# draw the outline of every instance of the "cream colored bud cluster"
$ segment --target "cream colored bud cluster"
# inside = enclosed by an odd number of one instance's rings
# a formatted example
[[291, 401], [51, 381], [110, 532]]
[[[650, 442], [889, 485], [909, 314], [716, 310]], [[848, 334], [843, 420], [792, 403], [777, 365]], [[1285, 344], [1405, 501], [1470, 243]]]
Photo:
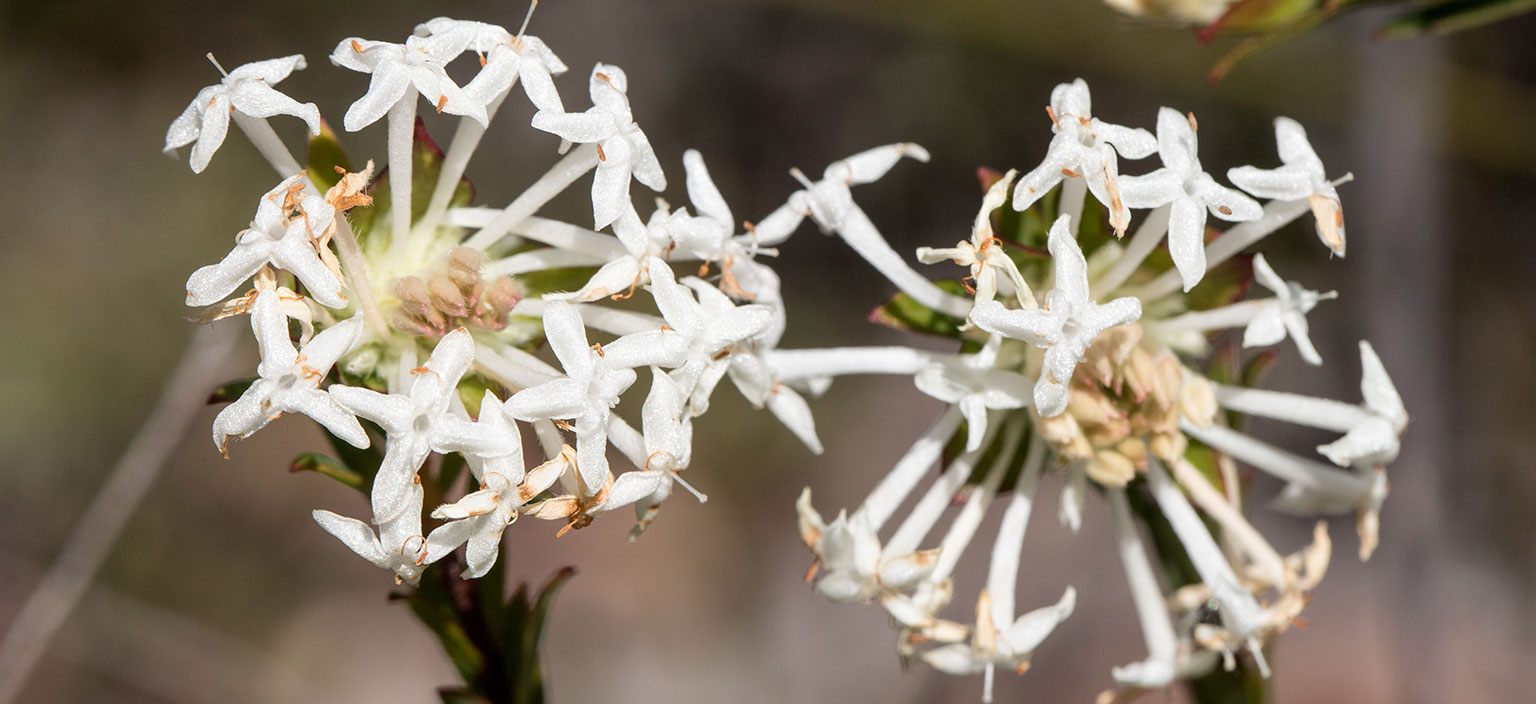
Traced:
[[1155, 348], [1143, 341], [1141, 325], [1133, 323], [1108, 329], [1090, 345], [1071, 382], [1067, 412], [1051, 418], [1036, 418], [1036, 428], [1064, 463], [1080, 462], [1089, 477], [1105, 487], [1122, 488], [1146, 467], [1146, 452], [1170, 464], [1183, 456], [1189, 441], [1179, 429], [1180, 417], [1209, 425], [1216, 407], [1209, 382], [1197, 374], [1187, 373], [1176, 357], [1165, 348]]
[[389, 325], [396, 330], [417, 336], [438, 338], [459, 327], [495, 332], [506, 327], [509, 314], [523, 295], [510, 277], [484, 278], [481, 273], [482, 251], [467, 247], [455, 247], [449, 251], [440, 267], [398, 279], [393, 290], [400, 302], [389, 314]]

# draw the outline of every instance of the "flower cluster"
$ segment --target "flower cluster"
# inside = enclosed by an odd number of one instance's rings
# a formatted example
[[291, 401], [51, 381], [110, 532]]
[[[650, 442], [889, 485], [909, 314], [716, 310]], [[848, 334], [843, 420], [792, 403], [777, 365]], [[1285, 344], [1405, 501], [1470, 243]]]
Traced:
[[[204, 321], [247, 313], [262, 355], [256, 376], [213, 421], [213, 439], [220, 452], [287, 412], [307, 415], [329, 432], [345, 462], [326, 458], [329, 473], [371, 494], [369, 522], [317, 509], [313, 519], [356, 553], [413, 584], [427, 566], [464, 546], [465, 577], [484, 576], [496, 561], [504, 530], [522, 514], [580, 529], [600, 514], [633, 504], [639, 535], [677, 484], [704, 500], [679, 474], [690, 465], [693, 423], [726, 376], [757, 406], [765, 406], [813, 449], [820, 450], [806, 402], [766, 362], [786, 324], [777, 275], [757, 259], [799, 222], [789, 208], [741, 231], [698, 152], [688, 150], [683, 161], [692, 210], [660, 204], [643, 219], [631, 199], [632, 180], [659, 192], [667, 187], [662, 165], [630, 110], [628, 76], [619, 66], [597, 64], [587, 80], [592, 108], [568, 112], [553, 79], [568, 69], [542, 40], [490, 24], [441, 18], [421, 24], [402, 44], [348, 37], [329, 57], [335, 65], [371, 75], [367, 90], [345, 113], [346, 131], [387, 123], [387, 170], [352, 170], [314, 104], [300, 104], [273, 87], [306, 61], [297, 55], [240, 66], [200, 93], [166, 133], [166, 152], [192, 144], [192, 170], [201, 172], [224, 140], [231, 117], [282, 179], [258, 200], [255, 216], [223, 260], [195, 271], [187, 282], [187, 306], [205, 307]], [[518, 82], [537, 111], [530, 122], [560, 155], [527, 189], [498, 208], [470, 207], [463, 174], [487, 127]], [[537, 217], [540, 208], [591, 171], [592, 227]], [[278, 114], [303, 118], [312, 136], [304, 167], [267, 122]], [[445, 153], [427, 137], [416, 108], [423, 97], [435, 111], [461, 117]], [[638, 429], [613, 409], [638, 380], [637, 370], [650, 370]], [[466, 57], [480, 65], [472, 80], [459, 86], [446, 69]], [[531, 429], [541, 461], [525, 458], [522, 429]], [[467, 467], [474, 482], [456, 490], [453, 472]], [[558, 367], [532, 353], [545, 341]], [[633, 299], [621, 308], [601, 305], [608, 299]], [[629, 466], [612, 467], [610, 448]]]
[[[1339, 195], [1298, 123], [1282, 117], [1275, 122], [1281, 166], [1231, 168], [1225, 187], [1200, 163], [1195, 116], [1164, 107], [1154, 133], [1107, 123], [1091, 114], [1088, 87], [1080, 80], [1056, 87], [1047, 110], [1055, 134], [1042, 164], [1022, 176], [983, 171], [985, 196], [969, 237], [947, 248], [921, 248], [915, 254], [924, 263], [952, 262], [967, 269], [961, 282], [930, 282], [891, 249], [849, 194], [848, 186], [876, 179], [902, 156], [926, 157], [914, 144], [878, 148], [832, 164], [824, 179], [791, 196], [787, 206], [835, 232], [902, 291], [871, 319], [957, 339], [960, 350], [950, 354], [897, 347], [782, 350], [768, 356], [769, 367], [784, 382], [822, 389], [833, 376], [864, 373], [904, 375], [947, 407], [860, 505], [828, 520], [812, 506], [809, 488], [798, 502], [800, 533], [816, 559], [807, 578], [832, 601], [877, 604], [899, 625], [898, 650], [949, 674], [984, 674], [986, 701], [999, 665], [1024, 673], [1036, 648], [1074, 611], [1076, 591], [1066, 585], [1059, 601], [1019, 614], [1014, 601], [1024, 535], [1036, 493], [1045, 481], [1060, 481], [1060, 520], [1077, 530], [1090, 487], [1105, 496], [1147, 649], [1147, 659], [1114, 669], [1101, 702], [1127, 699], [1250, 657], [1250, 666], [1268, 676], [1263, 647], [1295, 620], [1325, 571], [1332, 547], [1321, 522], [1311, 543], [1286, 556], [1245, 519], [1238, 461], [1286, 482], [1273, 508], [1305, 516], [1356, 513], [1362, 560], [1377, 543], [1377, 515], [1387, 491], [1385, 465], [1395, 457], [1408, 414], [1371, 345], [1360, 342], [1363, 404], [1250, 388], [1251, 375], [1234, 372], [1241, 351], [1222, 331], [1241, 327], [1241, 348], [1271, 347], [1288, 337], [1309, 364], [1323, 361], [1308, 337], [1305, 314], [1335, 293], [1318, 293], [1279, 276], [1262, 256], [1239, 253], [1310, 211], [1324, 246], [1343, 257], [1345, 240]], [[1004, 505], [984, 587], [960, 616], [948, 615], [955, 569], [986, 515], [998, 503]], [[1239, 430], [1246, 416], [1266, 417], [1342, 434], [1310, 458], [1270, 445]], [[1155, 545], [1157, 558], [1193, 566], [1184, 577], [1154, 572], [1140, 524], [1177, 539]], [[1121, 175], [1120, 161], [1155, 154], [1163, 166], [1142, 175]], [[1221, 233], [1210, 232], [1208, 217], [1236, 223]], [[928, 537], [956, 504], [943, 537]], [[893, 522], [902, 506], [926, 482], [902, 520]], [[1253, 355], [1248, 372], [1273, 354]]]

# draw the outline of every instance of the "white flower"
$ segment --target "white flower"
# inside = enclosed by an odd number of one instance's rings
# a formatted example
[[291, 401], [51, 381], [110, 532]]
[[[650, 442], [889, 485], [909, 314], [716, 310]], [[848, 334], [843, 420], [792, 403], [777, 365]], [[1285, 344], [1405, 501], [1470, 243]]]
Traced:
[[507, 407], [513, 417], [526, 421], [541, 419], [574, 419], [577, 438], [577, 469], [583, 483], [592, 492], [604, 486], [611, 474], [606, 456], [609, 417], [620, 396], [637, 378], [634, 367], [678, 360], [680, 349], [675, 337], [660, 330], [626, 335], [605, 346], [589, 346], [581, 316], [574, 307], [561, 301], [550, 301], [546, 305], [543, 317], [545, 337], [567, 376], [516, 392], [508, 401]]
[[998, 269], [1002, 270], [1004, 280], [1011, 287], [1011, 292], [1025, 309], [1037, 306], [1030, 289], [1013, 261], [1004, 250], [1001, 241], [995, 237], [990, 223], [991, 213], [1006, 201], [1009, 188], [1017, 174], [1012, 169], [988, 189], [974, 223], [971, 238], [967, 241], [963, 240], [949, 248], [919, 248], [916, 253], [919, 261], [930, 264], [948, 260], [969, 268], [976, 302], [994, 300], [998, 292]]
[[778, 297], [778, 278], [771, 269], [753, 261], [763, 243], [758, 238], [767, 234], [779, 239], [787, 237], [793, 226], [786, 231], [783, 226], [791, 220], [798, 226], [799, 218], [782, 215], [775, 222], [772, 215], [749, 234], [736, 235], [736, 225], [731, 211], [715, 185], [699, 152], [691, 149], [684, 153], [687, 191], [698, 215], [690, 215], [683, 211], [675, 212], [666, 224], [672, 239], [682, 251], [705, 262], [717, 262], [722, 270], [722, 289], [737, 299], [773, 301]]
[[1399, 439], [1408, 422], [1408, 415], [1401, 399], [1377, 354], [1368, 342], [1362, 340], [1359, 345], [1362, 365], [1361, 389], [1364, 401], [1363, 408], [1367, 416], [1349, 428], [1345, 436], [1334, 442], [1318, 447], [1318, 451], [1340, 466], [1360, 465], [1382, 465], [1395, 459], [1399, 450]]
[[312, 511], [312, 517], [325, 530], [343, 542], [347, 547], [377, 566], [395, 573], [397, 582], [416, 584], [426, 566], [443, 558], [468, 538], [468, 525], [462, 522], [446, 523], [425, 536], [421, 535], [421, 514], [424, 492], [419, 482], [413, 480], [405, 493], [403, 510], [394, 517], [379, 524], [378, 535], [367, 523], [323, 510]]
[[593, 107], [582, 113], [568, 113], [540, 110], [532, 119], [532, 126], [574, 143], [596, 143], [599, 160], [592, 188], [595, 228], [601, 229], [620, 217], [628, 198], [631, 177], [658, 192], [666, 189], [666, 179], [648, 139], [633, 119], [627, 94], [627, 77], [620, 67], [598, 63], [588, 81]]
[[1015, 372], [994, 368], [1000, 338], [993, 336], [992, 340], [978, 353], [955, 358], [941, 359], [926, 366], [915, 374], [914, 383], [920, 391], [939, 400], [955, 404], [961, 411], [968, 425], [967, 452], [979, 449], [986, 434], [989, 410], [1008, 410], [1026, 407], [1031, 403], [1030, 380]]
[[511, 452], [484, 463], [471, 462], [471, 467], [481, 464], [479, 489], [466, 495], [456, 502], [440, 506], [431, 513], [432, 518], [464, 522], [467, 534], [465, 578], [478, 578], [487, 574], [496, 561], [504, 531], [516, 518], [520, 507], [552, 485], [568, 468], [574, 458], [565, 452], [525, 474], [520, 440], [499, 400], [488, 389], [482, 403], [479, 422], [510, 429]]
[[671, 242], [665, 226], [670, 214], [658, 209], [647, 222], [642, 222], [631, 203], [626, 198], [619, 217], [611, 223], [615, 233], [626, 254], [608, 261], [579, 289], [573, 292], [545, 294], [546, 300], [571, 300], [581, 302], [590, 302], [611, 296], [626, 298], [633, 293], [634, 289], [648, 281], [647, 262], [668, 252]]
[[655, 475], [656, 486], [650, 493], [634, 500], [637, 522], [629, 536], [634, 541], [648, 526], [658, 513], [660, 504], [670, 496], [674, 483], [680, 483], [703, 503], [708, 498], [679, 477], [678, 472], [690, 466], [693, 429], [690, 414], [687, 409], [687, 394], [673, 378], [658, 368], [652, 367], [652, 387], [642, 407], [642, 422], [644, 446], [646, 456], [642, 474]]
[[1306, 361], [1313, 365], [1321, 365], [1322, 359], [1309, 339], [1307, 322], [1305, 316], [1319, 301], [1337, 298], [1337, 292], [1320, 293], [1303, 288], [1300, 284], [1283, 280], [1270, 267], [1262, 254], [1257, 254], [1253, 261], [1253, 269], [1256, 281], [1276, 294], [1275, 298], [1267, 300], [1244, 330], [1243, 347], [1249, 347], [1273, 345], [1289, 335]]
[[358, 131], [380, 119], [398, 102], [415, 97], [407, 91], [414, 91], [433, 103], [438, 111], [469, 117], [484, 125], [488, 122], [484, 105], [468, 98], [446, 73], [444, 66], [465, 49], [470, 37], [459, 33], [424, 38], [412, 36], [403, 44], [348, 38], [338, 44], [330, 58], [337, 65], [355, 71], [372, 74], [368, 91], [350, 106], [343, 120], [346, 131]]
[[383, 394], [367, 389], [332, 385], [330, 392], [337, 401], [355, 413], [377, 422], [387, 433], [386, 452], [373, 483], [372, 500], [376, 524], [391, 520], [405, 508], [417, 471], [431, 452], [461, 452], [496, 458], [507, 454], [511, 438], [493, 436], [485, 426], [449, 414], [448, 410], [459, 381], [473, 362], [475, 347], [470, 333], [461, 327], [443, 337], [424, 366], [414, 370], [408, 393]]
[[250, 227], [238, 236], [235, 248], [217, 264], [201, 267], [190, 276], [186, 285], [188, 306], [203, 306], [215, 303], [233, 291], [265, 265], [270, 264], [295, 275], [314, 299], [329, 308], [344, 308], [347, 304], [341, 279], [322, 262], [317, 250], [316, 240], [334, 224], [335, 209], [319, 195], [304, 195], [298, 202], [295, 216], [293, 202], [305, 176], [299, 174], [288, 178], [263, 196]]
[[[877, 147], [831, 163], [825, 169], [821, 180], [812, 183], [798, 168], [790, 172], [805, 188], [790, 195], [787, 206], [809, 216], [825, 234], [835, 233], [888, 280], [917, 301], [939, 312], [958, 317], [964, 317], [972, 307], [971, 300], [945, 292], [911, 268], [883, 237], [868, 216], [852, 199], [851, 186], [870, 183], [883, 177], [903, 156], [926, 162], [930, 156], [925, 149], [914, 143], [899, 143]], [[785, 219], [782, 208], [775, 213], [781, 221], [773, 227], [782, 230], [792, 219]]]
[[698, 301], [685, 287], [674, 280], [672, 271], [660, 259], [651, 259], [649, 265], [652, 281], [651, 289], [658, 308], [670, 327], [676, 331], [686, 345], [685, 360], [673, 374], [679, 382], [685, 396], [694, 395], [699, 399], [694, 408], [705, 408], [715, 385], [731, 366], [730, 352], [736, 345], [744, 343], [766, 330], [773, 320], [776, 311], [769, 306], [757, 304], [737, 306], [726, 296], [705, 282], [691, 277], [684, 282], [698, 292]]
[[1203, 171], [1197, 154], [1198, 144], [1192, 116], [1187, 117], [1170, 108], [1163, 107], [1159, 113], [1157, 127], [1159, 154], [1165, 167], [1146, 175], [1125, 177], [1120, 180], [1120, 191], [1125, 205], [1132, 208], [1152, 208], [1171, 204], [1168, 228], [1169, 249], [1187, 292], [1203, 278], [1206, 268], [1204, 245], [1206, 211], [1221, 219], [1238, 222], [1258, 219], [1264, 211], [1256, 201], [1232, 189], [1221, 186], [1207, 173]]
[[998, 664], [1021, 673], [1028, 665], [1034, 651], [1058, 625], [1071, 615], [1075, 607], [1076, 591], [1070, 585], [1056, 604], [1031, 611], [1009, 624], [995, 624], [988, 590], [982, 590], [976, 606], [976, 623], [970, 644], [955, 643], [921, 653], [921, 658], [936, 669], [947, 674], [964, 675], [983, 673], [987, 674], [983, 702], [992, 702], [992, 671]]
[[816, 590], [835, 602], [859, 601], [864, 602], [881, 601], [913, 587], [930, 575], [937, 563], [939, 549], [924, 550], [882, 558], [881, 543], [866, 514], [856, 511], [852, 517], [841, 511], [832, 524], [827, 524], [812, 506], [810, 488], [805, 488], [796, 505], [802, 538], [815, 555], [822, 574], [816, 584]]
[[348, 443], [361, 448], [369, 446], [369, 438], [355, 417], [318, 387], [336, 361], [356, 345], [363, 331], [363, 321], [360, 314], [325, 329], [296, 351], [289, 337], [288, 321], [276, 291], [260, 291], [250, 310], [251, 325], [261, 351], [258, 377], [238, 399], [220, 412], [213, 422], [213, 439], [220, 452], [224, 453], [229, 436], [247, 437], [286, 412], [297, 412], [308, 416]]
[[301, 104], [271, 87], [288, 76], [292, 71], [305, 68], [306, 64], [303, 55], [292, 56], [245, 64], [228, 73], [219, 84], [203, 88], [167, 131], [164, 150], [169, 155], [174, 155], [176, 149], [196, 141], [190, 156], [190, 166], [195, 173], [201, 173], [226, 137], [231, 112], [236, 111], [255, 118], [266, 118], [281, 114], [297, 117], [306, 122], [312, 134], [318, 135], [320, 131], [320, 115], [314, 103]]
[[563, 106], [551, 78], [566, 71], [567, 67], [539, 38], [525, 35], [514, 36], [499, 25], [440, 17], [418, 25], [415, 32], [419, 36], [452, 36], [455, 44], [462, 42], [479, 56], [482, 69], [462, 90], [468, 100], [480, 105], [488, 105], [508, 90], [514, 81], [520, 80], [529, 99], [540, 110], [563, 112]]
[[1257, 197], [1285, 200], [1308, 199], [1316, 220], [1316, 227], [1320, 240], [1336, 254], [1344, 257], [1346, 244], [1341, 202], [1333, 182], [1328, 180], [1322, 163], [1310, 144], [1303, 127], [1291, 118], [1281, 117], [1275, 119], [1277, 145], [1283, 166], [1265, 171], [1249, 165], [1228, 170], [1229, 181]]
[[1131, 160], [1145, 158], [1157, 149], [1157, 140], [1147, 130], [1114, 125], [1092, 117], [1089, 88], [1081, 78], [1072, 83], [1059, 85], [1053, 90], [1050, 102], [1054, 134], [1044, 161], [1021, 179], [1014, 193], [1013, 204], [1014, 210], [1025, 210], [1069, 174], [1085, 179], [1088, 189], [1110, 212], [1110, 223], [1122, 234], [1129, 221], [1129, 214], [1116, 189], [1118, 173], [1117, 151]]
[[1105, 329], [1137, 320], [1141, 313], [1140, 301], [1131, 297], [1118, 298], [1102, 305], [1094, 302], [1089, 291], [1086, 260], [1076, 242], [1068, 232], [1068, 216], [1063, 215], [1052, 227], [1049, 234], [1048, 247], [1054, 261], [1055, 287], [1045, 295], [1045, 307], [1032, 310], [1009, 310], [997, 301], [978, 303], [971, 314], [970, 320], [983, 330], [1033, 344], [1046, 350], [1043, 367], [1034, 390], [1035, 409], [1043, 417], [1053, 417], [1063, 412], [1067, 404], [1067, 384], [1093, 339]]

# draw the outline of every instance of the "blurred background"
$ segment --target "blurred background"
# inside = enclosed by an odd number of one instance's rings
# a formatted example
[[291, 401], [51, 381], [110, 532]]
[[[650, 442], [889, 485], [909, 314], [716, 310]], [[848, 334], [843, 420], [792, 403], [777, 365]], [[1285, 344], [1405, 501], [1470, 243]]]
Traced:
[[[1204, 81], [1219, 52], [1199, 45], [1189, 31], [1143, 26], [1088, 1], [922, 0], [547, 0], [531, 25], [573, 69], [559, 84], [570, 110], [586, 108], [585, 77], [596, 60], [627, 69], [635, 111], [672, 178], [671, 201], [683, 203], [681, 152], [698, 147], [739, 218], [758, 220], [796, 189], [789, 167], [817, 174], [826, 162], [881, 143], [916, 140], [934, 153], [932, 164], [905, 163], [856, 197], [901, 252], [963, 237], [979, 201], [976, 166], [1032, 168], [1051, 136], [1044, 108], [1053, 85], [1081, 76], [1092, 85], [1096, 115], [1151, 129], [1159, 104], [1198, 114], [1206, 169], [1275, 164], [1271, 118], [1285, 114], [1304, 123], [1330, 172], [1357, 175], [1343, 190], [1350, 256], [1331, 261], [1304, 222], [1265, 243], [1276, 269], [1317, 289], [1343, 293], [1309, 316], [1327, 366], [1308, 369], [1287, 345], [1267, 386], [1358, 401], [1357, 339], [1373, 341], [1413, 414], [1382, 519], [1383, 545], [1369, 564], [1356, 561], [1352, 520], [1334, 522], [1335, 562], [1305, 618], [1277, 647], [1278, 702], [1516, 701], [1530, 695], [1536, 658], [1536, 434], [1528, 425], [1536, 395], [1536, 129], [1536, 23], [1529, 17], [1449, 39], [1376, 44], [1369, 37], [1380, 16], [1354, 15], [1241, 65], [1217, 87]], [[233, 135], [201, 178], [159, 152], [166, 126], [216, 73], [202, 55], [212, 50], [226, 66], [299, 52], [311, 63], [281, 87], [336, 122], [367, 81], [324, 58], [343, 36], [401, 40], [419, 22], [441, 14], [517, 26], [522, 2], [357, 3], [231, 3], [11, 0], [0, 15], [0, 206], [8, 219], [0, 237], [0, 628], [10, 622], [144, 417], [193, 328], [180, 301], [187, 273], [221, 256], [273, 178], [244, 138]], [[546, 639], [552, 702], [978, 702], [981, 680], [899, 668], [887, 619], [876, 609], [832, 605], [800, 581], [810, 557], [795, 536], [793, 498], [809, 483], [822, 510], [855, 505], [940, 409], [899, 379], [844, 379], [813, 405], [827, 453], [813, 457], [771, 418], [725, 390], [701, 425], [691, 479], [712, 498], [705, 506], [678, 495], [639, 543], [627, 544], [621, 515], [555, 540], [553, 524], [525, 521], [507, 532], [508, 578], [540, 582], [561, 565], [580, 569], [558, 600]], [[306, 421], [285, 419], [220, 458], [205, 434], [212, 407], [197, 419], [22, 692], [21, 702], [428, 701], [456, 676], [426, 630], [387, 598], [391, 577], [354, 556], [310, 521], [312, 507], [363, 515], [359, 496], [317, 475], [289, 475], [288, 460], [323, 443]], [[1081, 535], [1055, 525], [1055, 482], [1047, 483], [1026, 543], [1020, 605], [1048, 603], [1069, 583], [1080, 589], [1079, 611], [1042, 647], [1026, 677], [999, 676], [999, 701], [1086, 701], [1109, 684], [1108, 668], [1144, 655], [1102, 503], [1092, 503]], [[911, 341], [862, 321], [892, 290], [840, 244], [805, 227], [778, 261], [792, 321], [784, 347]], [[522, 100], [498, 117], [470, 170], [481, 204], [502, 205], [552, 161], [553, 140], [528, 128]], [[1283, 551], [1305, 543], [1311, 524], [1258, 509], [1256, 521]], [[342, 136], [353, 159], [383, 157], [383, 128]], [[1255, 430], [1298, 449], [1318, 439], [1275, 424]], [[961, 570], [959, 594], [975, 594], [984, 568], [973, 555]], [[227, 375], [247, 376], [256, 353], [245, 341]], [[279, 119], [279, 134], [299, 145], [298, 121]], [[446, 139], [453, 125], [428, 115], [429, 129]], [[579, 203], [556, 204], [580, 222]]]

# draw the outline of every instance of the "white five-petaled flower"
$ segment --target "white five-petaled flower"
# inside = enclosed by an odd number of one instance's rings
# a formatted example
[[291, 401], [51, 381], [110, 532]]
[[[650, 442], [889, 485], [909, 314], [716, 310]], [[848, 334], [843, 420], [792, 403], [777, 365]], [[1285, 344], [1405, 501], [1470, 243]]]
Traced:
[[1279, 277], [1267, 263], [1263, 255], [1259, 254], [1253, 259], [1253, 270], [1257, 282], [1274, 292], [1275, 298], [1263, 302], [1259, 310], [1244, 330], [1243, 347], [1273, 345], [1289, 335], [1306, 361], [1313, 365], [1320, 365], [1323, 361], [1308, 337], [1308, 326], [1305, 316], [1319, 301], [1337, 298], [1337, 292], [1320, 293], [1306, 289], [1296, 282], [1288, 282]]
[[1158, 148], [1157, 140], [1145, 129], [1125, 127], [1104, 122], [1091, 116], [1090, 94], [1087, 84], [1080, 78], [1071, 83], [1058, 85], [1053, 91], [1050, 102], [1054, 133], [1045, 160], [1021, 179], [1014, 191], [1013, 208], [1022, 212], [1066, 177], [1082, 177], [1089, 190], [1110, 212], [1110, 222], [1117, 232], [1123, 232], [1129, 223], [1129, 215], [1117, 189], [1118, 168], [1117, 153], [1131, 159], [1146, 158]]
[[213, 439], [220, 452], [224, 452], [229, 436], [248, 437], [285, 412], [303, 413], [322, 425], [336, 436], [357, 447], [368, 447], [369, 438], [355, 417], [318, 387], [335, 362], [354, 347], [363, 332], [362, 316], [355, 316], [323, 330], [299, 350], [295, 349], [289, 337], [288, 321], [276, 291], [266, 290], [258, 293], [250, 311], [252, 328], [261, 351], [258, 377], [237, 400], [221, 411], [213, 422]]
[[658, 192], [666, 189], [666, 180], [660, 164], [645, 134], [634, 121], [627, 94], [627, 76], [620, 67], [598, 63], [588, 81], [593, 107], [583, 113], [569, 113], [541, 110], [532, 118], [533, 127], [556, 135], [572, 143], [595, 144], [599, 160], [591, 192], [596, 229], [601, 229], [619, 218], [629, 200], [628, 194], [631, 177]]
[[1344, 256], [1346, 244], [1341, 202], [1334, 184], [1327, 178], [1323, 164], [1310, 144], [1303, 127], [1297, 121], [1279, 116], [1275, 121], [1277, 145], [1283, 166], [1267, 170], [1249, 166], [1238, 167], [1228, 170], [1229, 181], [1256, 197], [1284, 200], [1308, 199], [1316, 220], [1316, 228], [1320, 239], [1335, 255]]
[[465, 578], [478, 578], [488, 573], [498, 557], [503, 531], [516, 519], [519, 508], [553, 484], [566, 471], [573, 458], [564, 453], [532, 470], [524, 472], [521, 442], [510, 418], [495, 395], [487, 389], [483, 399], [478, 422], [486, 424], [494, 432], [509, 438], [510, 451], [489, 461], [469, 463], [479, 481], [479, 489], [464, 496], [456, 502], [440, 506], [431, 513], [433, 518], [464, 522], [467, 533]]
[[[660, 259], [652, 259], [648, 265], [652, 274], [652, 291], [658, 308], [669, 326], [679, 334], [686, 348], [684, 361], [673, 374], [685, 396], [695, 398], [695, 411], [706, 407], [714, 387], [731, 366], [730, 352], [735, 345], [741, 344], [762, 333], [773, 321], [776, 309], [760, 304], [737, 306], [724, 294], [701, 280], [690, 277], [680, 284], [674, 280], [672, 271]], [[693, 288], [698, 294], [697, 301], [687, 287]]]
[[514, 418], [526, 421], [542, 419], [574, 420], [577, 439], [577, 471], [582, 484], [592, 493], [603, 487], [611, 476], [606, 456], [608, 427], [611, 410], [618, 402], [619, 397], [637, 378], [634, 367], [670, 362], [662, 366], [675, 366], [681, 356], [681, 345], [675, 334], [665, 331], [651, 331], [623, 336], [608, 345], [589, 346], [585, 328], [580, 315], [574, 307], [562, 301], [551, 301], [546, 304], [543, 319], [545, 337], [567, 375], [515, 393], [507, 402], [507, 409]]
[[[480, 57], [481, 71], [461, 89], [468, 99], [480, 105], [487, 105], [507, 91], [515, 80], [520, 80], [527, 97], [540, 110], [563, 112], [563, 106], [550, 76], [565, 73], [567, 67], [539, 38], [526, 35], [514, 36], [501, 26], [487, 23], [439, 17], [419, 25], [416, 29], [417, 36], [463, 35], [465, 46]], [[454, 38], [455, 45], [462, 40]]]
[[1055, 277], [1054, 288], [1045, 295], [1044, 308], [1029, 310], [1008, 309], [996, 301], [978, 303], [972, 312], [970, 320], [984, 330], [1046, 348], [1044, 362], [1034, 390], [1034, 402], [1037, 413], [1046, 418], [1057, 416], [1066, 409], [1068, 392], [1067, 385], [1076, 367], [1095, 337], [1108, 328], [1136, 321], [1141, 315], [1140, 301], [1132, 297], [1119, 298], [1104, 304], [1095, 304], [1089, 290], [1086, 261], [1079, 247], [1068, 231], [1067, 216], [1061, 216], [1049, 231], [1048, 248], [1053, 258]]
[[286, 179], [262, 197], [250, 227], [238, 235], [235, 248], [217, 264], [201, 267], [190, 276], [186, 285], [186, 305], [191, 306], [211, 305], [228, 295], [265, 265], [270, 264], [295, 275], [314, 299], [329, 308], [344, 308], [347, 304], [341, 279], [323, 263], [318, 253], [316, 241], [334, 224], [335, 209], [319, 195], [303, 195], [297, 202], [297, 214], [293, 214], [295, 198], [303, 184], [304, 174], [297, 174]]
[[1383, 364], [1368, 341], [1360, 341], [1362, 372], [1361, 389], [1366, 417], [1355, 424], [1337, 441], [1318, 447], [1318, 451], [1338, 466], [1363, 465], [1382, 465], [1395, 459], [1399, 450], [1399, 439], [1409, 420], [1405, 407]]
[[994, 335], [985, 347], [976, 354], [938, 360], [920, 369], [914, 376], [914, 382], [919, 390], [932, 397], [958, 406], [967, 422], [968, 432], [966, 448], [967, 453], [979, 449], [986, 434], [989, 410], [1006, 410], [1027, 407], [1031, 401], [1030, 380], [1017, 372], [994, 368], [1001, 338]]
[[200, 173], [206, 166], [227, 135], [231, 111], [237, 111], [253, 118], [266, 118], [281, 114], [290, 115], [304, 120], [312, 133], [318, 135], [320, 131], [320, 115], [314, 103], [301, 103], [270, 87], [288, 76], [292, 71], [305, 68], [305, 59], [301, 54], [286, 57], [245, 64], [228, 73], [219, 84], [203, 88], [167, 131], [164, 150], [169, 155], [174, 155], [175, 150], [195, 141], [190, 157], [190, 166], [195, 173]]
[[488, 123], [484, 105], [468, 98], [446, 73], [444, 66], [465, 49], [471, 37], [461, 32], [429, 37], [412, 36], [403, 44], [350, 38], [342, 40], [331, 54], [331, 61], [339, 66], [372, 75], [368, 91], [350, 106], [344, 117], [344, 126], [347, 131], [358, 131], [380, 119], [399, 101], [414, 98], [413, 91], [433, 103], [438, 111], [470, 117], [483, 125]]
[[394, 517], [380, 523], [377, 535], [372, 527], [361, 521], [324, 510], [313, 510], [312, 517], [325, 530], [343, 542], [347, 547], [377, 566], [395, 573], [397, 582], [416, 584], [426, 566], [441, 559], [467, 540], [469, 524], [461, 522], [448, 523], [435, 529], [428, 535], [421, 535], [421, 514], [424, 491], [419, 481], [412, 481], [405, 493], [403, 510]]
[[883, 601], [915, 586], [933, 573], [940, 550], [936, 548], [882, 558], [882, 548], [880, 540], [865, 514], [858, 510], [850, 518], [844, 510], [829, 525], [812, 506], [810, 488], [805, 488], [796, 503], [802, 539], [815, 555], [821, 574], [815, 589], [831, 600], [838, 602], [858, 601], [865, 602]]
[[475, 344], [469, 332], [461, 327], [443, 337], [424, 366], [412, 370], [408, 393], [384, 394], [367, 389], [333, 385], [330, 390], [337, 401], [357, 414], [377, 422], [387, 433], [386, 452], [373, 483], [372, 500], [376, 524], [388, 521], [405, 509], [418, 470], [431, 452], [459, 452], [491, 458], [507, 455], [512, 438], [491, 433], [488, 426], [450, 415], [448, 411], [459, 381], [469, 368], [474, 358]]
[[1207, 211], [1220, 219], [1237, 222], [1258, 219], [1264, 211], [1257, 202], [1237, 191], [1220, 185], [1202, 169], [1198, 156], [1198, 144], [1193, 117], [1182, 115], [1168, 107], [1160, 109], [1157, 125], [1158, 150], [1165, 167], [1144, 176], [1127, 176], [1120, 180], [1121, 196], [1126, 206], [1134, 208], [1153, 208], [1171, 204], [1168, 227], [1169, 249], [1187, 292], [1202, 279], [1206, 268], [1204, 238]]

